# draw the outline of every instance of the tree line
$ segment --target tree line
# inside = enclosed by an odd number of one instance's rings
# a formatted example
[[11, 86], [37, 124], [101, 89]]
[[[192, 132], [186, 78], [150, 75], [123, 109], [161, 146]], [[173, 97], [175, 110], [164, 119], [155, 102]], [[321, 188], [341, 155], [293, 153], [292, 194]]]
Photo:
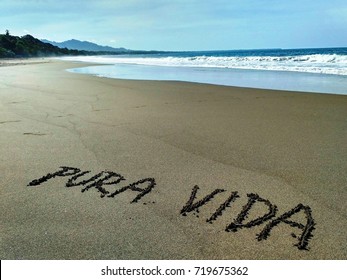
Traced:
[[7, 29], [5, 34], [0, 34], [0, 58], [14, 58], [31, 57], [50, 56], [73, 55], [87, 55], [96, 54], [93, 52], [72, 50], [65, 48], [60, 48], [52, 45], [48, 43], [44, 43], [30, 35], [26, 35], [21, 37], [17, 36], [12, 36]]
[[[0, 58], [16, 58], [39, 57], [55, 56], [72, 55], [112, 55], [125, 54], [124, 51], [115, 52], [103, 51], [93, 51], [77, 50], [65, 48], [60, 48], [49, 43], [45, 43], [34, 37], [30, 35], [26, 35], [21, 37], [17, 36], [12, 36], [8, 30], [6, 30], [5, 34], [0, 34]], [[145, 51], [127, 50], [126, 54], [141, 54], [158, 53], [162, 53], [159, 51]]]

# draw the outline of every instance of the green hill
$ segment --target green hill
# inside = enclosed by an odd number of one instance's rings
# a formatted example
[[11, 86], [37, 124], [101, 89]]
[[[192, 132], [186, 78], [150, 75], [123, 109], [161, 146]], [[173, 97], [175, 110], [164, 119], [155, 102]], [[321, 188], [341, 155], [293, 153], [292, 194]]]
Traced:
[[[53, 45], [49, 43], [44, 42], [30, 35], [26, 35], [21, 37], [15, 36], [10, 35], [7, 30], [6, 34], [0, 34], [0, 58], [19, 58], [51, 56], [74, 55], [106, 55], [133, 54], [147, 54], [164, 53], [161, 51], [152, 51], [134, 50], [130, 50], [122, 48], [109, 50], [101, 50], [97, 51], [81, 50], [62, 48]], [[73, 40], [79, 42], [81, 41]]]
[[124, 53], [128, 53], [132, 51], [131, 50], [123, 48], [115, 48], [108, 46], [103, 46], [87, 41], [82, 41], [74, 39], [66, 40], [68, 41], [58, 42], [50, 41], [45, 39], [41, 39], [41, 41], [45, 43], [49, 43], [60, 48], [65, 48], [79, 50], [91, 51], [98, 52], [102, 52], [106, 53], [108, 52], [120, 54]]
[[6, 34], [0, 34], [0, 58], [10, 58], [31, 57], [48, 56], [71, 55], [81, 55], [94, 54], [86, 51], [70, 50], [65, 48], [60, 48], [48, 43], [44, 43], [30, 35], [26, 35], [21, 37], [9, 35], [8, 33]]

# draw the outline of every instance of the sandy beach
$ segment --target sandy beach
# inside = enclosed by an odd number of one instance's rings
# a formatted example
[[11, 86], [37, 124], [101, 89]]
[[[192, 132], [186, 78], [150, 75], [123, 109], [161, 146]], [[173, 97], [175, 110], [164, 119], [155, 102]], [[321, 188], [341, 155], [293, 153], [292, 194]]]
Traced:
[[41, 59], [30, 62], [13, 63], [0, 62], [0, 212], [0, 259], [347, 259], [347, 144], [347, 96], [338, 95], [253, 89], [180, 82], [116, 80], [66, 72], [68, 68], [82, 67], [87, 64], [49, 59]]

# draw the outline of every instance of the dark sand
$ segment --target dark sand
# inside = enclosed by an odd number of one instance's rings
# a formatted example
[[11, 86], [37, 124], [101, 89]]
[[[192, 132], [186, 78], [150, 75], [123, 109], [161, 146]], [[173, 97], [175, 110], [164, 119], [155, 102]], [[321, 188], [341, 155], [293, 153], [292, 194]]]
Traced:
[[[65, 69], [85, 65], [80, 63], [45, 60], [27, 64], [0, 67], [0, 259], [346, 259], [347, 205], [347, 96], [238, 88], [179, 82], [165, 82], [118, 80], [68, 73]], [[60, 166], [74, 167], [91, 173], [77, 179], [81, 181], [106, 170], [120, 173], [125, 179], [118, 184], [101, 186], [112, 193], [141, 179], [154, 178], [156, 186], [135, 203], [131, 203], [141, 192], [129, 189], [113, 197], [101, 197], [95, 186], [82, 193], [83, 185], [67, 188], [66, 184], [72, 176], [57, 176], [37, 186], [26, 186], [33, 180], [60, 170]], [[310, 207], [315, 229], [307, 231], [307, 216], [303, 210], [286, 219], [296, 223], [280, 223], [272, 228], [267, 239], [258, 241], [257, 236], [271, 220], [263, 221], [249, 228], [240, 228], [235, 232], [225, 232], [231, 222], [245, 224], [269, 212], [269, 206], [276, 205], [278, 210], [272, 221], [300, 204]], [[190, 198], [194, 185], [199, 186], [193, 205], [216, 189], [224, 189], [196, 211], [187, 212], [185, 217], [179, 213]], [[246, 204], [251, 193], [260, 197], [245, 217], [238, 216]], [[236, 190], [240, 196], [226, 208], [219, 206]], [[219, 207], [223, 215], [215, 215], [212, 224], [206, 222]], [[307, 240], [306, 250], [300, 250], [297, 246], [300, 240]], [[145, 183], [136, 187], [144, 189], [149, 185]], [[302, 237], [304, 230], [312, 238]]]

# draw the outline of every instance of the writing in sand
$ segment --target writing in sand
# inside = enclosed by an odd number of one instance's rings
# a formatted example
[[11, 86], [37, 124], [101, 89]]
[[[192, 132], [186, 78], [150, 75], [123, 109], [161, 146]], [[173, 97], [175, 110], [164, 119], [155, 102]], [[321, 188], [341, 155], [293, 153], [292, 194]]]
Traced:
[[[247, 194], [248, 200], [236, 217], [225, 227], [225, 231], [231, 233], [261, 225], [265, 225], [263, 229], [256, 235], [256, 240], [261, 241], [268, 239], [273, 229], [280, 224], [285, 224], [291, 227], [300, 229], [301, 234], [298, 236], [293, 233], [290, 235], [298, 241], [293, 245], [302, 250], [308, 250], [308, 244], [315, 228], [315, 223], [312, 214], [311, 208], [300, 203], [288, 211], [277, 216], [278, 209], [276, 205], [254, 193]], [[130, 203], [137, 203], [145, 196], [150, 194], [156, 184], [155, 178], [144, 178], [120, 188], [111, 193], [105, 188], [109, 185], [116, 185], [126, 180], [121, 174], [110, 171], [102, 171], [97, 174], [86, 179], [82, 179], [91, 171], [82, 171], [78, 168], [62, 166], [59, 170], [52, 173], [49, 173], [38, 179], [33, 180], [27, 185], [31, 187], [40, 185], [45, 182], [56, 177], [69, 177], [65, 186], [69, 188], [71, 187], [82, 186], [81, 192], [85, 192], [92, 188], [96, 189], [100, 193], [102, 197], [112, 198], [126, 191], [135, 192], [135, 196]], [[186, 216], [190, 213], [199, 213], [199, 209], [205, 205], [220, 193], [226, 193], [225, 189], [216, 189], [199, 200], [197, 198], [197, 194], [200, 187], [194, 186], [188, 199], [179, 212], [180, 215]], [[225, 213], [226, 209], [231, 206], [234, 201], [240, 197], [237, 191], [233, 191], [206, 221], [211, 224]], [[249, 221], [248, 215], [253, 206], [260, 203], [264, 204], [267, 210], [263, 215]], [[288, 219], [300, 212], [303, 212], [306, 220], [305, 224]]]

